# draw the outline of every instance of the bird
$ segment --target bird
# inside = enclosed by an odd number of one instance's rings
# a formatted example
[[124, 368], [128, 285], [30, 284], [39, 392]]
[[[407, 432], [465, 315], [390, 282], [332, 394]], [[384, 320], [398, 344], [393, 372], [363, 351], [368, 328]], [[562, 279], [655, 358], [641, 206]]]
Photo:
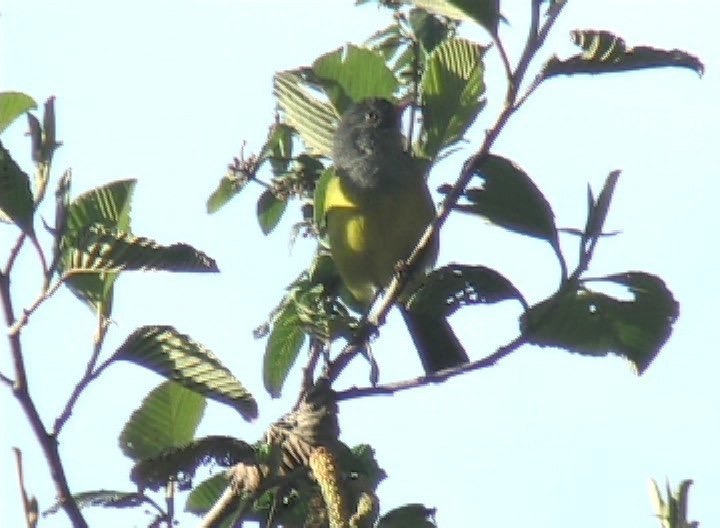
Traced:
[[[333, 137], [332, 157], [335, 173], [328, 183], [325, 191], [324, 212], [327, 239], [333, 261], [346, 288], [360, 307], [367, 309], [381, 292], [389, 285], [396, 273], [398, 263], [407, 259], [436, 214], [421, 160], [413, 157], [404, 149], [404, 137], [401, 131], [402, 108], [383, 98], [373, 97], [351, 104], [343, 114]], [[406, 305], [410, 295], [427, 272], [434, 266], [439, 251], [439, 239], [435, 235], [412, 277], [399, 296], [397, 302], [416, 348], [425, 373], [429, 375], [468, 361], [466, 352], [444, 316], [410, 311]]]

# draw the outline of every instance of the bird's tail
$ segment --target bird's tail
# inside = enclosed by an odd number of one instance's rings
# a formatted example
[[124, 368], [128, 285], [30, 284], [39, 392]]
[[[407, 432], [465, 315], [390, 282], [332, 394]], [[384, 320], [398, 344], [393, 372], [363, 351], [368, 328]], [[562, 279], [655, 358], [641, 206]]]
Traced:
[[457, 366], [469, 361], [466, 351], [462, 345], [445, 317], [409, 311], [406, 307], [398, 304], [416, 348], [426, 374], [431, 374], [444, 369]]

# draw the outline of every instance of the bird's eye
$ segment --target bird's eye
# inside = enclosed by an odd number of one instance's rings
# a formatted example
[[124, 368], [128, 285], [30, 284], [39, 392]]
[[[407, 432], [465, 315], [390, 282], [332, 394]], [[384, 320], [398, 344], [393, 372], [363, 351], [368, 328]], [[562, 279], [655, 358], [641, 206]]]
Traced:
[[377, 111], [373, 110], [368, 110], [365, 115], [365, 117], [366, 121], [372, 123], [376, 123], [380, 121], [380, 115]]

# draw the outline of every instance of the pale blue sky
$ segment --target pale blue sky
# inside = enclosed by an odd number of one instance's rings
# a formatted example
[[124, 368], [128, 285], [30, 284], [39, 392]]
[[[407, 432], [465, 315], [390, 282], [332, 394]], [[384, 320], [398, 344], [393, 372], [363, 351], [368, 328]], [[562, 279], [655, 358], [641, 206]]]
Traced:
[[[579, 227], [584, 221], [586, 183], [598, 190], [609, 170], [623, 170], [607, 225], [624, 233], [601, 242], [590, 272], [595, 276], [628, 270], [645, 270], [664, 277], [682, 306], [672, 339], [641, 379], [621, 359], [589, 359], [554, 350], [525, 347], [496, 366], [432, 388], [341, 404], [340, 423], [346, 443], [370, 442], [389, 477], [379, 489], [383, 512], [410, 501], [437, 507], [439, 526], [494, 526], [552, 528], [657, 527], [648, 498], [647, 479], [695, 479], [689, 512], [706, 527], [720, 525], [719, 390], [716, 334], [718, 149], [716, 125], [720, 122], [717, 23], [720, 9], [710, 0], [610, 0], [601, 3], [571, 0], [543, 55], [574, 53], [567, 32], [577, 28], [611, 29], [631, 44], [686, 49], [701, 57], [708, 70], [702, 80], [688, 70], [659, 70], [598, 78], [552, 79], [507, 126], [495, 151], [517, 161], [535, 180], [553, 205], [559, 225]], [[166, 243], [187, 241], [218, 260], [221, 275], [128, 274], [119, 281], [107, 354], [140, 324], [171, 324], [214, 350], [260, 401], [260, 419], [244, 424], [232, 410], [211, 402], [200, 434], [228, 434], [252, 441], [293, 403], [300, 371], [293, 371], [283, 399], [271, 401], [263, 390], [260, 372], [264, 342], [253, 341], [251, 331], [275, 304], [285, 286], [307, 263], [313, 244], [302, 241], [288, 249], [289, 228], [300, 217], [289, 214], [273, 235], [263, 238], [254, 217], [255, 189], [249, 189], [217, 215], [205, 215], [205, 201], [244, 139], [250, 152], [260, 148], [274, 113], [271, 85], [273, 72], [303, 65], [346, 42], [359, 42], [389, 22], [388, 13], [338, 0], [297, 2], [225, 0], [127, 1], [123, 2], [4, 0], [0, 15], [0, 90], [21, 90], [41, 101], [57, 95], [58, 135], [64, 144], [55, 157], [55, 175], [72, 166], [74, 194], [119, 178], [138, 177], [133, 210], [133, 232]], [[160, 378], [131, 365], [115, 365], [84, 394], [60, 441], [73, 491], [103, 488], [133, 489], [127, 478], [130, 465], [117, 449], [117, 436], [128, 416]], [[32, 391], [47, 422], [54, 419], [85, 365], [91, 349], [94, 318], [64, 289], [35, 315], [23, 335]], [[441, 260], [478, 263], [501, 269], [534, 302], [551, 292], [557, 273], [547, 245], [503, 232], [476, 219], [455, 218], [446, 226]], [[0, 511], [7, 526], [23, 526], [11, 445], [25, 452], [27, 486], [46, 509], [54, 498], [46, 466], [21, 412], [7, 390], [1, 392], [0, 474], [7, 476], [0, 492]], [[518, 308], [510, 304], [463, 310], [452, 321], [476, 359], [514, 336]], [[417, 375], [420, 371], [405, 330], [394, 315], [375, 346], [383, 382]], [[38, 292], [40, 273], [31, 251], [22, 253], [14, 286], [17, 307], [27, 305]], [[502, 30], [513, 59], [524, 41], [525, 2], [504, 2], [503, 11], [511, 23]], [[142, 515], [87, 510], [92, 526], [146, 526]], [[489, 81], [489, 106], [468, 138], [474, 147], [492, 121], [502, 91], [495, 74]], [[23, 122], [6, 131], [2, 140], [30, 172]], [[432, 186], [455, 179], [462, 156], [442, 163], [432, 175]], [[340, 379], [346, 385], [367, 383], [367, 367], [359, 362]], [[16, 233], [8, 226], [0, 228], [0, 248], [6, 248]], [[0, 371], [11, 372], [6, 342], [1, 342]], [[40, 526], [67, 526], [65, 516], [44, 519]], [[487, 68], [497, 71], [498, 59], [490, 52]]]

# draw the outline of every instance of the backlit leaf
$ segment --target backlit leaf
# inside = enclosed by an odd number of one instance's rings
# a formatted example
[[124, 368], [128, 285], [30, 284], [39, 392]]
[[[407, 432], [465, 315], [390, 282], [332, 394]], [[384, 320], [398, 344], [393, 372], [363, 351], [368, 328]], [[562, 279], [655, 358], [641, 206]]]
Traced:
[[68, 234], [71, 235], [99, 223], [106, 228], [130, 233], [130, 215], [132, 194], [136, 183], [134, 179], [116, 181], [93, 189], [76, 197], [70, 204], [68, 210]]
[[442, 19], [422, 9], [415, 8], [411, 10], [408, 15], [408, 21], [418, 42], [420, 43], [425, 53], [430, 53], [441, 43], [447, 39], [452, 30], [451, 25], [447, 23], [447, 19]]
[[526, 309], [527, 305], [522, 295], [510, 281], [494, 270], [483, 266], [473, 266], [457, 264], [451, 264], [434, 270], [424, 278], [421, 285], [412, 295], [406, 306], [412, 311], [447, 317], [463, 306], [475, 304], [490, 304], [512, 299], [518, 300]]
[[664, 67], [680, 67], [690, 69], [701, 75], [704, 73], [704, 65], [698, 58], [685, 51], [676, 49], [667, 50], [644, 46], [628, 47], [623, 39], [608, 31], [588, 30], [576, 30], [571, 32], [571, 37], [576, 44], [582, 48], [582, 53], [564, 60], [554, 57], [547, 62], [542, 73], [544, 79], [559, 75], [612, 73]]
[[131, 334], [115, 353], [114, 359], [129, 361], [144, 367], [199, 393], [235, 408], [247, 421], [257, 417], [257, 405], [252, 396], [219, 360], [216, 356], [203, 346], [170, 326], [142, 326]]
[[458, 142], [473, 122], [484, 105], [483, 95], [485, 88], [483, 77], [484, 67], [481, 59], [486, 48], [463, 39], [453, 39], [444, 42], [437, 47], [427, 59], [425, 72], [421, 81], [421, 91], [423, 102], [423, 127], [422, 150], [424, 155], [433, 159], [441, 150]]
[[287, 207], [287, 201], [278, 199], [272, 191], [267, 188], [260, 196], [257, 203], [257, 219], [263, 234], [266, 235], [273, 231], [281, 219]]
[[300, 74], [292, 71], [285, 71], [276, 74], [274, 82], [274, 92], [288, 124], [296, 129], [311, 153], [327, 157], [331, 155], [334, 131], [339, 119], [337, 112], [331, 104], [319, 100], [305, 84]]
[[249, 179], [239, 177], [235, 170], [228, 170], [218, 184], [217, 188], [213, 192], [208, 199], [206, 205], [207, 212], [210, 214], [214, 213], [221, 209], [226, 204], [247, 185]]
[[278, 123], [272, 126], [268, 139], [262, 150], [261, 158], [269, 160], [274, 177], [282, 176], [287, 171], [290, 160], [291, 162], [293, 142], [293, 133], [292, 128], [282, 123]]
[[496, 32], [501, 16], [499, 10], [499, 0], [412, 0], [416, 6], [431, 12], [456, 20], [476, 22], [493, 34]]
[[34, 234], [33, 223], [34, 208], [33, 197], [28, 176], [24, 173], [0, 142], [0, 220], [13, 222], [25, 233], [31, 236]]
[[219, 272], [215, 261], [202, 252], [184, 243], [179, 243], [168, 246], [164, 246], [144, 237], [136, 237], [128, 233], [114, 232], [98, 224], [76, 235], [66, 248], [62, 269], [67, 273], [98, 271], [124, 271], [128, 270], [187, 272]]
[[464, 194], [469, 204], [459, 204], [457, 208], [464, 212], [481, 215], [499, 226], [524, 235], [543, 239], [549, 242], [560, 258], [560, 253], [558, 237], [553, 211], [542, 193], [526, 173], [511, 161], [500, 156], [490, 155], [475, 166], [474, 177], [481, 181], [480, 187], [472, 187], [475, 178], [470, 183]]
[[185, 505], [184, 511], [199, 515], [204, 515], [213, 507], [230, 483], [230, 481], [224, 471], [207, 479], [195, 487], [188, 496]]
[[206, 399], [200, 394], [188, 389], [173, 381], [165, 381], [150, 392], [144, 399], [139, 408], [135, 410], [123, 428], [119, 438], [119, 445], [124, 454], [135, 461], [156, 455], [166, 449], [184, 445], [193, 439], [206, 407]]
[[167, 486], [168, 482], [172, 481], [177, 483], [180, 490], [190, 489], [195, 473], [199, 467], [210, 465], [228, 468], [242, 462], [251, 463], [255, 461], [255, 452], [252, 446], [236, 438], [225, 436], [209, 436], [190, 441], [183, 445], [164, 449], [156, 455], [152, 455], [136, 462], [131, 471], [130, 479], [142, 489], [158, 490]]
[[305, 335], [294, 303], [289, 301], [274, 321], [272, 329], [267, 341], [263, 366], [263, 379], [266, 390], [274, 398], [280, 397], [284, 383], [291, 368], [294, 364], [305, 340]]
[[[566, 293], [559, 298], [554, 297], [531, 308], [521, 319], [523, 330], [529, 337], [529, 341], [538, 345], [559, 347], [581, 355], [602, 356], [613, 353], [630, 361], [637, 373], [642, 375], [672, 333], [672, 326], [679, 314], [679, 306], [662, 280], [655, 276], [641, 272], [628, 272], [597, 279], [583, 281], [584, 287]], [[633, 300], [623, 300], [587, 288], [588, 284], [604, 282], [622, 286], [633, 296]]]
[[[380, 53], [364, 48], [349, 45], [321, 56], [312, 64], [312, 69], [317, 78], [322, 81], [327, 94], [340, 114], [353, 102], [358, 102], [368, 97], [374, 96], [391, 99], [398, 86], [397, 80], [386, 64], [385, 60]], [[341, 89], [333, 90], [333, 84]]]
[[30, 110], [37, 108], [36, 102], [29, 95], [19, 92], [0, 92], [0, 134], [20, 116]]

